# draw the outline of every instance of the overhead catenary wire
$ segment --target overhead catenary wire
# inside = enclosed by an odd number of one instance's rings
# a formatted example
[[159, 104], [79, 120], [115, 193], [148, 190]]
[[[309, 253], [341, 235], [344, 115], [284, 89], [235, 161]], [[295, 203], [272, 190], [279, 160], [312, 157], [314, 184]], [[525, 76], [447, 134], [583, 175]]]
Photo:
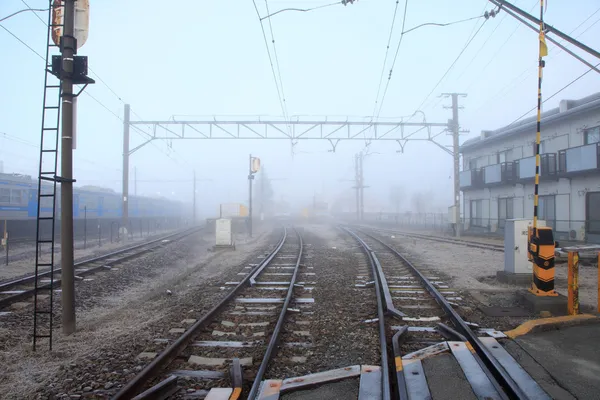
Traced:
[[450, 65], [432, 89], [415, 110], [421, 110], [425, 103], [434, 92], [444, 79], [449, 73], [458, 61], [474, 39], [481, 30], [487, 21], [486, 18], [479, 27], [467, 42], [453, 62]]
[[41, 12], [48, 11], [48, 9], [33, 9], [29, 7], [27, 9], [23, 9], [15, 12], [7, 16], [0, 18], [0, 22], [2, 22], [8, 19], [21, 13], [30, 11], [35, 13], [36, 12]]
[[[474, 111], [476, 112], [481, 109], [487, 107], [492, 101], [500, 99], [504, 97], [513, 90], [513, 88], [517, 86], [528, 78], [526, 74], [532, 69], [533, 65], [530, 65], [523, 70], [520, 74], [515, 77], [506, 85], [487, 100], [478, 108]], [[593, 23], [575, 37], [576, 39], [582, 36], [599, 22], [600, 22], [600, 18]], [[589, 18], [589, 16], [586, 20], [581, 23], [575, 28], [569, 32], [569, 36], [571, 34], [581, 27]], [[564, 51], [560, 48], [558, 51], [548, 57], [549, 60], [557, 56]], [[557, 47], [552, 47], [549, 49], [549, 53], [553, 53]], [[595, 14], [600, 11], [599, 9], [592, 14]], [[537, 1], [534, 6], [537, 5]]]
[[285, 105], [282, 99], [281, 91], [279, 85], [276, 72], [275, 73], [275, 68], [271, 54], [268, 44], [268, 42], [266, 34], [256, 2], [256, 0], [253, 0], [253, 4], [260, 24], [265, 46], [269, 60], [270, 65], [277, 92], [278, 97], [280, 106], [285, 119], [286, 114], [287, 116]]
[[400, 38], [398, 43], [393, 61], [390, 69], [388, 77], [379, 107], [376, 118], [379, 118], [385, 101], [385, 99], [389, 86], [393, 72], [394, 67], [397, 59], [402, 42], [404, 35], [404, 30], [406, 21], [408, 2], [408, 0], [405, 0], [404, 10], [403, 15], [403, 19]]
[[[123, 118], [112, 110], [98, 99], [87, 91], [82, 92], [90, 98], [120, 121], [123, 122]], [[4, 26], [0, 25], [4, 29], [17, 40], [45, 62], [45, 58], [16, 35]], [[123, 100], [98, 74], [88, 67], [88, 68], [118, 99], [122, 104], [126, 104]], [[164, 151], [154, 143], [149, 143], [160, 152], [176, 163], [179, 163], [170, 154]], [[144, 138], [152, 136], [133, 125], [134, 130], [145, 135]], [[37, 14], [33, 14], [44, 24], [47, 28], [47, 23], [42, 20]], [[192, 165], [180, 156], [181, 161], [182, 160], [189, 165]], [[24, 0], [20, 0], [28, 7], [30, 7]], [[138, 118], [142, 119], [139, 115], [134, 112], [134, 113]], [[170, 150], [175, 153], [176, 152], [172, 149]]]
[[[478, 80], [482, 76], [481, 74], [487, 69], [500, 53], [500, 52], [515, 34], [522, 25], [518, 21], [514, 29], [511, 33], [499, 47], [495, 50], [493, 55], [490, 59], [482, 69], [480, 69], [480, 75], [471, 82], [465, 91], [465, 92], [469, 92], [469, 90]], [[530, 13], [538, 4], [539, 0], [535, 0], [533, 5], [529, 10]]]
[[[551, 99], [572, 85], [578, 81], [590, 72], [594, 70], [593, 68], [590, 68], [557, 91], [543, 101], [542, 100], [542, 104]], [[505, 128], [507, 128], [513, 125], [522, 119], [526, 116], [533, 111], [537, 109], [537, 106], [529, 110], [511, 123]], [[600, 66], [600, 63], [598, 63], [593, 67], [597, 67]]]
[[[304, 12], [308, 12], [320, 9], [342, 4], [341, 0], [336, 2], [327, 4], [313, 7], [311, 8], [306, 9], [292, 8], [287, 8], [279, 10], [273, 13], [261, 18], [261, 21], [265, 19], [269, 19], [275, 15], [287, 11]], [[269, 13], [269, 11], [266, 12]]]
[[398, 7], [400, 0], [396, 0], [392, 20], [389, 37], [388, 38], [384, 59], [381, 70], [375, 102], [374, 107], [372, 114], [375, 115], [376, 110], [383, 81], [383, 77], [385, 72], [385, 68], [390, 47], [390, 45], [393, 34]]

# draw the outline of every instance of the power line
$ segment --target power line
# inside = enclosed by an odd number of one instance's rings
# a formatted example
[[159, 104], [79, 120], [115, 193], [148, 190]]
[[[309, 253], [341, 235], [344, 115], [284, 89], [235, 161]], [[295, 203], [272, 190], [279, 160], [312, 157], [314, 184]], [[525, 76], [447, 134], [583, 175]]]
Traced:
[[2, 22], [14, 16], [24, 12], [31, 11], [35, 13], [36, 12], [41, 12], [48, 11], [48, 9], [33, 9], [29, 7], [30, 8], [20, 10], [0, 19], [0, 22]]
[[421, 110], [421, 108], [427, 100], [434, 92], [451, 70], [458, 61], [462, 55], [466, 50], [470, 44], [481, 30], [487, 21], [486, 18], [474, 34], [471, 37], [455, 59], [442, 76], [433, 88], [417, 108], [417, 110]]
[[465, 67], [462, 72], [456, 79], [457, 81], [461, 79], [475, 60], [486, 46], [487, 44], [491, 39], [496, 31], [500, 26], [504, 20], [509, 16], [505, 13], [501, 20], [496, 25], [485, 41], [483, 43], [473, 56], [469, 62]]
[[377, 106], [378, 102], [384, 74], [388, 55], [394, 28], [399, 2], [399, 0], [396, 0], [392, 21], [390, 32], [386, 48], [384, 59], [382, 66], [376, 97], [374, 108], [372, 113], [374, 116]]
[[253, 4], [260, 24], [263, 37], [268, 56], [273, 76], [275, 83], [279, 101], [284, 117], [287, 115], [286, 110], [284, 104], [282, 100], [281, 91], [280, 91], [276, 73], [275, 74], [275, 69], [269, 48], [264, 26], [261, 20], [260, 14], [255, 0], [253, 0]]
[[[542, 100], [542, 104], [551, 99], [560, 93], [579, 80], [593, 70], [593, 68], [589, 68], [589, 69], [579, 76], [571, 81], [560, 89], [547, 98], [543, 101]], [[505, 128], [507, 128], [511, 126], [523, 118], [528, 114], [533, 111], [537, 109], [537, 106], [529, 110], [514, 121]], [[600, 66], [600, 62], [594, 66], [595, 67], [596, 67]]]
[[[87, 95], [113, 116], [122, 122], [124, 121], [119, 115], [114, 112], [107, 106], [87, 91], [84, 91], [83, 94]], [[5, 27], [0, 25], [3, 28], [16, 39], [39, 57], [45, 61], [45, 58], [17, 36]], [[169, 158], [177, 163], [177, 160], [175, 159], [169, 154], [161, 149], [154, 143], [150, 141], [150, 144], [158, 150]], [[97, 73], [94, 73], [115, 96], [124, 104], [125, 104], [121, 98], [121, 97], [117, 95], [115, 91], [102, 80]], [[137, 127], [133, 126], [134, 130], [136, 130], [146, 135], [151, 136], [147, 133], [142, 131]], [[190, 164], [182, 158], [181, 159], [188, 164]], [[46, 27], [48, 25], [42, 21]], [[136, 115], [141, 119], [138, 114], [133, 113]], [[27, 5], [23, 0], [21, 1]], [[172, 148], [171, 150], [175, 152]]]
[[[480, 13], [480, 17], [485, 17], [486, 13], [486, 10], [489, 5], [489, 1], [488, 0], [484, 0], [484, 6], [482, 9]], [[468, 38], [466, 44], [468, 41], [473, 35], [478, 25], [478, 21], [476, 21], [467, 37]], [[436, 108], [443, 99], [443, 96], [438, 96], [438, 101], [434, 104], [432, 108]], [[419, 107], [413, 114], [413, 117], [420, 109]], [[478, 20], [480, 18], [475, 17], [468, 19], [476, 19]]]
[[26, 43], [17, 36], [7, 28], [5, 26], [1, 25], [0, 26], [2, 28], [11, 35], [22, 44], [28, 48], [28, 49], [34, 53], [43, 60], [46, 61], [45, 57], [44, 57]]
[[279, 14], [279, 13], [287, 11], [306, 12], [314, 11], [315, 10], [332, 6], [342, 4], [341, 0], [336, 2], [332, 3], [314, 7], [306, 9], [292, 8], [287, 8], [279, 10], [271, 14], [270, 15], [268, 9], [267, 11], [268, 15], [264, 17], [261, 18], [261, 21], [265, 19], [269, 19], [275, 15]]
[[[522, 25], [518, 21], [515, 28], [499, 48], [497, 48], [493, 55], [488, 62], [480, 71], [480, 75], [475, 79], [474, 79], [464, 92], [469, 92], [469, 90], [478, 79], [481, 75], [496, 58], [500, 54], [500, 50], [504, 48], [504, 47], [514, 35]], [[538, 4], [539, 0], [535, 0], [533, 5], [529, 10], [530, 13]]]
[[405, 0], [405, 4], [403, 16], [402, 29], [398, 44], [389, 74], [379, 107], [377, 114], [378, 119], [382, 110], [385, 99], [389, 86], [394, 68], [400, 48], [405, 33], [404, 31], [406, 20], [408, 1], [409, 0]]
[[[483, 108], [489, 104], [493, 100], [501, 98], [507, 95], [514, 87], [523, 82], [528, 78], [525, 76], [532, 68], [531, 66], [527, 66], [518, 76], [515, 77], [506, 85], [503, 88], [490, 98], [477, 109], [474, 111], [477, 111]], [[576, 39], [580, 37], [599, 22], [600, 22], [600, 19], [596, 20], [596, 21], [575, 37]], [[560, 54], [564, 50], [560, 49], [556, 52], [547, 58], [549, 60]], [[569, 36], [571, 34], [581, 26], [589, 19], [589, 16], [586, 20], [581, 23], [575, 28], [569, 32]], [[550, 53], [555, 51], [556, 47], [551, 47], [548, 52]], [[599, 9], [591, 15], [593, 15], [600, 11]], [[534, 64], [537, 65], [537, 62]], [[523, 79], [519, 78], [523, 77]]]
[[[271, 19], [268, 19], [272, 43], [275, 61], [276, 66], [280, 85], [281, 88], [282, 98], [285, 110], [284, 117], [287, 121], [289, 119], [288, 117], [286, 100], [283, 82], [281, 74], [281, 70], [278, 58], [278, 55], [275, 43], [274, 34]], [[269, 11], [268, 0], [265, 0], [265, 4], [268, 15]], [[262, 26], [262, 19], [261, 24]]]

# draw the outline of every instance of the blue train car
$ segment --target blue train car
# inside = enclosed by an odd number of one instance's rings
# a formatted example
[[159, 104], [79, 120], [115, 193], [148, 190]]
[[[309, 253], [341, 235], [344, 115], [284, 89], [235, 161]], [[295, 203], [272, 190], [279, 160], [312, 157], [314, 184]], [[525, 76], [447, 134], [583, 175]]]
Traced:
[[[35, 231], [37, 212], [37, 180], [28, 175], [0, 173], [0, 227], [4, 226], [3, 221], [8, 221], [9, 230], [20, 237], [30, 236], [35, 237]], [[121, 195], [109, 189], [93, 186], [74, 187], [73, 204], [73, 215], [77, 226], [77, 221], [85, 218], [89, 220], [97, 220], [99, 225], [102, 221], [119, 220], [122, 216], [122, 206]], [[179, 218], [184, 217], [183, 212], [184, 208], [181, 203], [162, 198], [150, 198], [135, 196], [130, 196], [129, 209], [129, 216], [133, 219], [140, 219]], [[55, 211], [57, 219], [60, 218], [60, 190], [58, 186], [57, 191]], [[51, 199], [44, 198], [41, 205], [42, 212], [51, 212], [51, 204], [46, 203]], [[51, 187], [45, 185], [41, 190], [46, 194]]]

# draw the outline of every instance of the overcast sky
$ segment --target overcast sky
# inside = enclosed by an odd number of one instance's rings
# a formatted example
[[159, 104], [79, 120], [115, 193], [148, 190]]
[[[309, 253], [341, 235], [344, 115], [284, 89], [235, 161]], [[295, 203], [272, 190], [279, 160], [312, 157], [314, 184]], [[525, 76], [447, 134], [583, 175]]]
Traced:
[[[174, 0], [169, 2], [154, 0], [92, 0], [89, 38], [78, 54], [87, 55], [97, 83], [85, 90], [78, 103], [78, 141], [75, 153], [75, 176], [79, 184], [93, 184], [121, 190], [123, 102], [131, 104], [134, 119], [166, 120], [175, 115], [228, 119], [257, 115], [279, 117], [283, 116], [260, 24], [252, 0]], [[536, 105], [538, 35], [502, 12], [494, 19], [481, 18], [445, 27], [425, 26], [404, 35], [379, 120], [411, 115], [420, 107], [429, 122], [446, 122], [451, 116], [450, 101], [437, 97], [444, 92], [465, 92], [469, 96], [461, 100], [460, 126], [471, 133], [462, 135], [461, 142], [485, 130], [507, 125]], [[337, 5], [308, 12], [282, 12], [271, 19], [288, 114], [292, 116], [334, 116], [339, 119], [358, 119], [373, 114], [396, 3], [392, 0], [360, 0], [347, 6]], [[327, 141], [304, 141], [296, 145], [293, 158], [289, 141], [172, 141], [172, 149], [163, 140], [147, 146], [132, 155], [131, 166], [137, 168], [137, 193], [191, 200], [193, 169], [199, 178], [213, 179], [198, 182], [199, 200], [210, 211], [220, 202], [244, 202], [247, 196], [247, 154], [260, 156], [272, 179], [277, 197], [308, 205], [315, 194], [331, 202], [344, 193], [351, 196], [354, 154], [365, 146], [363, 141], [341, 142], [333, 154]], [[0, 158], [5, 171], [36, 175], [45, 62], [5, 30], [0, 28], [0, 46], [3, 56], [0, 65]], [[400, 185], [406, 190], [405, 208], [410, 209], [413, 193], [433, 193], [431, 207], [444, 212], [452, 201], [452, 156], [428, 142], [409, 142], [402, 155], [396, 142], [374, 142], [369, 148], [374, 154], [364, 160], [367, 209], [389, 208], [389, 186]], [[545, 20], [595, 49], [600, 48], [599, 0], [550, 0]], [[428, 22], [446, 23], [481, 15], [494, 7], [485, 0], [409, 0], [404, 30]], [[543, 96], [549, 96], [589, 69], [551, 44], [544, 75]], [[38, 53], [45, 54], [46, 27], [30, 11], [6, 20], [1, 24]], [[600, 78], [593, 71], [545, 104], [545, 109], [555, 107], [562, 98], [575, 99], [600, 91]], [[399, 2], [380, 92], [384, 90], [400, 37], [405, 1]], [[327, 5], [328, 1], [268, 1], [270, 12], [289, 7], [306, 8]], [[0, 0], [0, 18], [25, 7], [22, 0]], [[539, 11], [534, 0], [514, 0], [515, 4], [538, 15]], [[475, 37], [445, 78], [435, 86], [475, 32]], [[46, 0], [25, 0], [33, 8], [47, 8]], [[132, 131], [132, 147], [142, 142], [142, 135]], [[261, 17], [267, 14], [264, 0], [256, 0]], [[270, 28], [266, 19], [264, 26], [273, 53]], [[452, 139], [444, 133], [439, 140], [447, 146]], [[599, 61], [582, 55], [595, 64]]]

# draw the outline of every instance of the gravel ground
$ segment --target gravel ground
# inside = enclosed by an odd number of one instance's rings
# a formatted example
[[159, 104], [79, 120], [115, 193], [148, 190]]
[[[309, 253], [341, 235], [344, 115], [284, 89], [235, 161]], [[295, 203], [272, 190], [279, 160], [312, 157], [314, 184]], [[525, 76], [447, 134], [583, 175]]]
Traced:
[[[280, 349], [267, 370], [266, 377], [272, 379], [298, 376], [358, 364], [379, 365], [380, 359], [377, 324], [366, 323], [362, 321], [376, 317], [377, 307], [375, 294], [371, 288], [359, 289], [354, 287], [360, 261], [365, 259], [353, 238], [331, 226], [321, 225], [305, 225], [303, 229], [303, 238], [310, 258], [305, 258], [304, 263], [307, 267], [314, 267], [311, 271], [316, 273], [313, 279], [316, 283], [312, 292], [315, 302], [311, 310], [315, 313], [305, 316], [292, 316], [286, 323], [280, 341]], [[283, 345], [287, 342], [306, 342], [307, 338], [294, 335], [293, 331], [309, 331], [312, 348], [291, 348]], [[290, 358], [295, 356], [307, 356], [306, 362], [293, 362]], [[294, 324], [298, 320], [309, 322], [304, 325]]]
[[[17, 248], [9, 248], [9, 256], [11, 260], [8, 265], [5, 265], [4, 248], [0, 246], [0, 280], [6, 280], [33, 274], [35, 269], [35, 245], [26, 245], [22, 244]], [[165, 236], [176, 231], [162, 231], [155, 234], [141, 238], [137, 236], [125, 243], [121, 242], [110, 243], [107, 239], [103, 240], [102, 246], [98, 246], [97, 241], [88, 241], [86, 249], [83, 249], [83, 242], [77, 242], [74, 254], [77, 262], [81, 259], [89, 258], [112, 252], [127, 247], [147, 241]], [[60, 247], [59, 242], [56, 242], [55, 255], [55, 265], [60, 265]], [[49, 253], [45, 253], [43, 257], [43, 262], [49, 262]]]
[[[7, 367], [0, 378], [0, 390], [7, 399], [16, 399], [88, 398], [108, 398], [147, 363], [136, 358], [155, 338], [162, 337], [166, 327], [180, 326], [184, 318], [198, 318], [223, 295], [220, 285], [225, 277], [232, 279], [239, 271], [241, 262], [275, 240], [271, 230], [264, 228], [251, 242], [237, 241], [237, 251], [207, 252], [213, 238], [195, 235], [125, 264], [116, 271], [110, 271], [94, 276], [94, 280], [76, 286], [78, 291], [78, 332], [71, 336], [62, 336], [58, 326], [55, 332], [53, 353], [48, 353], [43, 345], [37, 353], [31, 352], [30, 329], [10, 327], [10, 318], [2, 317], [0, 360]], [[167, 289], [172, 291], [172, 295], [167, 295]]]
[[[514, 298], [516, 302], [515, 292], [528, 287], [507, 284], [497, 281], [496, 272], [504, 269], [504, 257], [503, 253], [477, 248], [471, 248], [459, 245], [439, 242], [434, 244], [429, 240], [396, 236], [393, 240], [390, 235], [385, 235], [386, 241], [404, 252], [410, 260], [445, 274], [449, 277], [454, 288], [462, 290], [492, 293], [499, 302], [507, 303]], [[580, 302], [582, 312], [590, 312], [594, 310], [598, 301], [597, 288], [597, 269], [595, 265], [581, 265], [579, 279], [580, 287]], [[555, 285], [558, 292], [563, 295], [567, 296], [567, 275], [568, 269], [566, 264], [557, 264]]]

